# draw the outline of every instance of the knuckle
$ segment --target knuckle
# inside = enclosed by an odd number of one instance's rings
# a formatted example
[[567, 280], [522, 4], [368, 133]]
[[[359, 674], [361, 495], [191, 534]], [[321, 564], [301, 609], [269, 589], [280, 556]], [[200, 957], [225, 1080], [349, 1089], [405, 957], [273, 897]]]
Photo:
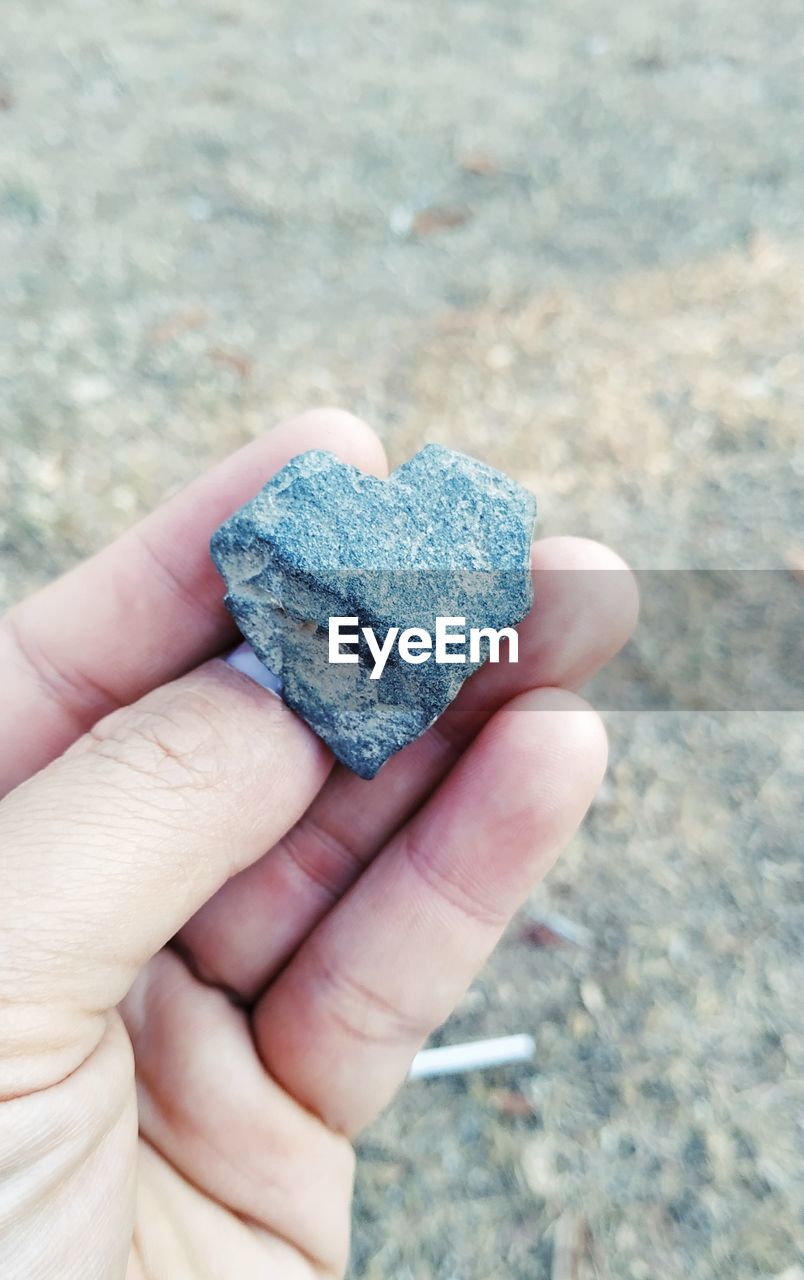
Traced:
[[461, 919], [496, 933], [500, 933], [508, 921], [507, 913], [499, 909], [468, 881], [431, 854], [411, 828], [407, 831], [403, 848], [408, 864], [423, 886], [428, 894], [434, 894], [445, 907]]
[[151, 784], [179, 790], [208, 790], [219, 780], [225, 753], [219, 718], [209, 699], [197, 689], [185, 688], [180, 692], [161, 690], [159, 698], [147, 699], [137, 706], [114, 713], [98, 722], [87, 734], [89, 751], [118, 767], [138, 785], [145, 779]]
[[347, 1040], [363, 1045], [393, 1047], [416, 1045], [425, 1039], [439, 1019], [424, 1008], [409, 1011], [386, 997], [372, 985], [344, 968], [327, 965], [322, 956], [318, 972], [325, 995], [325, 1002], [328, 1016]]

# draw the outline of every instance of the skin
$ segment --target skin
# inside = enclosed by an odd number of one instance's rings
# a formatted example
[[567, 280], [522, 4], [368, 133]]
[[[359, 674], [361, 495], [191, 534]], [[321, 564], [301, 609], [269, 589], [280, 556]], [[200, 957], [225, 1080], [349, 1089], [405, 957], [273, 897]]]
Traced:
[[301, 1280], [342, 1276], [347, 1260], [353, 1165], [352, 1138], [393, 1098], [423, 1040], [453, 1009], [525, 897], [541, 880], [582, 819], [605, 769], [605, 734], [597, 715], [573, 692], [619, 649], [632, 629], [638, 608], [632, 579], [614, 553], [582, 539], [548, 539], [534, 547], [536, 610], [520, 626], [520, 662], [479, 671], [438, 724], [365, 783], [347, 772], [285, 705], [216, 658], [236, 641], [206, 549], [211, 531], [295, 453], [323, 447], [379, 476], [387, 473], [382, 448], [367, 427], [343, 412], [317, 411], [285, 424], [230, 457], [110, 547], [8, 613], [0, 626], [6, 704], [0, 727], [0, 1164], [0, 1273], [9, 1280]]

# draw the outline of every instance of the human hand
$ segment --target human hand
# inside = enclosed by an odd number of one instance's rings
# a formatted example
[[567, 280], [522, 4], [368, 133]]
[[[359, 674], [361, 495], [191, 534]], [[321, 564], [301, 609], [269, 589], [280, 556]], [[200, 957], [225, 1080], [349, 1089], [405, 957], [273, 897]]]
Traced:
[[536, 611], [520, 625], [520, 663], [482, 668], [436, 725], [367, 783], [337, 765], [317, 738], [283, 703], [214, 656], [235, 640], [206, 546], [213, 528], [295, 453], [323, 447], [377, 475], [386, 473], [381, 447], [368, 429], [345, 414], [322, 410], [289, 423], [241, 450], [103, 552], [7, 614], [0, 632], [6, 708], [0, 728], [0, 937], [0, 1273], [8, 1280], [301, 1280], [342, 1275], [347, 1260], [354, 1136], [393, 1097], [423, 1039], [447, 1016], [516, 911], [579, 824], [605, 769], [605, 733], [598, 718], [574, 693], [627, 639], [637, 608], [628, 573], [561, 573], [560, 569], [623, 569], [615, 555], [583, 539], [549, 539], [535, 545]]

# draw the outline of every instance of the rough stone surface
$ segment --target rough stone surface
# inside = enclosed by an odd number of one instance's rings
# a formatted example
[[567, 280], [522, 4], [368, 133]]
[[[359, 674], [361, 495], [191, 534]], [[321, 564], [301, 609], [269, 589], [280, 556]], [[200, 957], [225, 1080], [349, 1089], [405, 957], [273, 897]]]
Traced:
[[488, 645], [481, 647], [481, 662], [456, 664], [405, 663], [394, 646], [381, 677], [372, 680], [373, 659], [361, 631], [357, 665], [329, 662], [329, 618], [357, 616], [360, 628], [371, 627], [381, 642], [390, 626], [422, 628], [433, 634], [437, 616], [464, 617], [468, 628], [513, 626], [532, 606], [529, 551], [536, 510], [531, 493], [501, 473], [460, 453], [430, 444], [385, 480], [366, 475], [324, 451], [310, 451], [292, 460], [247, 504], [215, 531], [211, 554], [227, 585], [226, 605], [261, 660], [282, 679], [284, 698], [347, 765], [364, 778], [372, 778], [387, 759], [433, 724], [488, 653]]

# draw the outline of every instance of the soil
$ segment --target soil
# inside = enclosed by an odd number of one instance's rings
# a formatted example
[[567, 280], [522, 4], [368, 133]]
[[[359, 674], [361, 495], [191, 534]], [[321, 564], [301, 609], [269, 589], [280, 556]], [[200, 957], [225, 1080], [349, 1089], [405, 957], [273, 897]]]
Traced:
[[[545, 530], [604, 538], [642, 571], [762, 570], [801, 594], [804, 371], [804, 15], [799, 1], [692, 0], [506, 0], [262, 3], [257, 0], [39, 0], [4, 0], [0, 66], [0, 598], [11, 601], [97, 547], [196, 472], [291, 411], [337, 401], [375, 424], [397, 463], [430, 440], [470, 451], [535, 487]], [[655, 698], [657, 636], [641, 635], [601, 693], [613, 747], [610, 775], [587, 823], [534, 903], [583, 925], [582, 945], [557, 946], [523, 914], [436, 1042], [528, 1031], [538, 1043], [535, 1063], [459, 1079], [411, 1084], [361, 1142], [353, 1280], [804, 1280], [804, 1116], [802, 702], [795, 694], [696, 706], [673, 690]]]

